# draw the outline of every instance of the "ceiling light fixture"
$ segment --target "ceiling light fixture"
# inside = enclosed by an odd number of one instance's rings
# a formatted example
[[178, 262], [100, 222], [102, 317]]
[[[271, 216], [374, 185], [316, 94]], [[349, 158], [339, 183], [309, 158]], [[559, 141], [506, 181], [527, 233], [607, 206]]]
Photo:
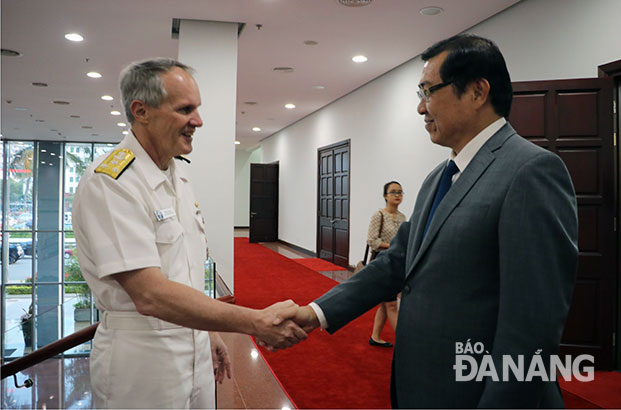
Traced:
[[69, 105], [70, 103], [71, 102], [60, 100], [54, 100], [53, 102], [54, 104], [63, 105]]
[[352, 57], [352, 61], [356, 62], [357, 63], [362, 63], [367, 61], [368, 59], [366, 56], [362, 55], [359, 55]]
[[18, 111], [25, 111], [28, 109], [24, 107], [15, 107], [15, 110]]
[[281, 66], [283, 67], [275, 67], [274, 66], [273, 71], [281, 73], [290, 73], [294, 72], [294, 69], [291, 67], [287, 67]]
[[119, 122], [118, 121], [117, 126], [122, 127], [126, 127], [127, 125], [127, 124], [123, 122]]
[[88, 75], [87, 76], [91, 78], [100, 78], [103, 76], [100, 73], [96, 72], [90, 72], [86, 74]]
[[80, 34], [76, 33], [69, 33], [64, 36], [67, 40], [75, 42], [79, 42], [83, 41], [83, 37]]
[[113, 99], [113, 97], [109, 95], [105, 95], [101, 96], [101, 99], [107, 101], [112, 101]]
[[351, 7], [360, 7], [369, 5], [374, 0], [338, 0], [338, 3], [344, 6]]
[[70, 118], [80, 118], [80, 116], [78, 115], [70, 115]]
[[240, 141], [236, 141], [234, 142], [236, 146], [237, 145], [241, 144]]
[[33, 86], [40, 87], [48, 87], [48, 84], [43, 82], [33, 82], [31, 83]]
[[424, 7], [419, 11], [421, 15], [429, 16], [441, 14], [444, 10], [440, 7], [432, 6], [428, 7]]
[[313, 40], [307, 40], [303, 42], [305, 45], [312, 46], [318, 45], [318, 42]]
[[288, 109], [293, 109], [297, 107], [295, 105], [291, 103], [287, 103], [286, 105], [285, 103], [285, 108]]
[[128, 135], [129, 132], [126, 130], [121, 132], [123, 133], [121, 134], [125, 135]]
[[20, 52], [14, 50], [1, 48], [1, 55], [5, 57], [18, 57], [22, 55]]
[[111, 115], [118, 116], [122, 114], [119, 111], [115, 110], [114, 110], [110, 112]]
[[322, 90], [326, 88], [325, 86], [321, 85], [314, 85], [313, 88], [318, 90]]
[[261, 128], [259, 127], [254, 127], [253, 126], [252, 131], [257, 132], [261, 131]]

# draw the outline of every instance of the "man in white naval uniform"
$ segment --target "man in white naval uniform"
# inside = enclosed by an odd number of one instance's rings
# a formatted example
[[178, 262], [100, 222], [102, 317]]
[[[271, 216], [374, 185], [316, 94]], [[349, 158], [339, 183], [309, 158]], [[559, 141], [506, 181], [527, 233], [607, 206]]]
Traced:
[[295, 313], [296, 304], [288, 300], [260, 311], [219, 302], [203, 294], [206, 247], [204, 222], [185, 170], [187, 164], [174, 158], [192, 151], [192, 134], [203, 124], [197, 110], [201, 102], [197, 85], [187, 66], [170, 59], [156, 59], [132, 64], [122, 71], [120, 83], [123, 102], [132, 131], [107, 158], [95, 160], [82, 177], [73, 205], [74, 226], [81, 269], [94, 294], [97, 307], [104, 313], [95, 336], [91, 356], [91, 376], [94, 404], [97, 408], [214, 408], [215, 380], [220, 382], [231, 373], [227, 350], [216, 331], [248, 333], [278, 348], [288, 347], [306, 337], [306, 333], [292, 322], [283, 320]]

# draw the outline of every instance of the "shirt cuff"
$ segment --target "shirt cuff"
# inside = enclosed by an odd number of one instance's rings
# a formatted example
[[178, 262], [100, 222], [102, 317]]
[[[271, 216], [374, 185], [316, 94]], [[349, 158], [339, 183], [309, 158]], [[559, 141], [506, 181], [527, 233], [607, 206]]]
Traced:
[[316, 315], [320, 323], [321, 329], [324, 330], [328, 328], [328, 324], [325, 316], [321, 308], [314, 302], [312, 302], [308, 305], [312, 308]]

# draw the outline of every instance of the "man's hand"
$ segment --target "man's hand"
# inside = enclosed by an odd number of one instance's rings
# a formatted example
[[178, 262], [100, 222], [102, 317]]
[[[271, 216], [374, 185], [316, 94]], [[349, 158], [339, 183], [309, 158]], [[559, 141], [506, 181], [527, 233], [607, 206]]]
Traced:
[[230, 380], [232, 375], [231, 364], [228, 354], [228, 349], [218, 333], [216, 332], [209, 332], [210, 341], [214, 371], [214, 377], [216, 382], [222, 384], [226, 375]]
[[297, 310], [296, 316], [292, 319], [306, 332], [309, 333], [321, 325], [315, 312], [309, 305], [301, 307]]
[[271, 351], [288, 348], [307, 338], [306, 332], [302, 329], [291, 319], [295, 318], [298, 312], [299, 306], [290, 300], [285, 301], [276, 303], [258, 312], [258, 317], [255, 323], [255, 334], [258, 344], [265, 347]]

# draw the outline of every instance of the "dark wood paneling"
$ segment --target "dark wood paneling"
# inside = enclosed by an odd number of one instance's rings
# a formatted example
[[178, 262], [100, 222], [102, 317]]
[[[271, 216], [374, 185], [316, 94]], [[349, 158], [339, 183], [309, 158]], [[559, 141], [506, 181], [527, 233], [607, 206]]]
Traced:
[[[513, 83], [515, 96], [510, 121], [516, 131], [537, 144], [558, 154], [568, 168], [576, 191], [579, 222], [579, 259], [576, 285], [561, 345], [562, 354], [591, 354], [595, 356], [595, 366], [599, 369], [612, 369], [614, 360], [612, 343], [616, 317], [615, 308], [617, 304], [614, 284], [617, 279], [617, 237], [614, 231], [614, 154], [613, 147], [612, 80], [607, 78]], [[544, 132], [541, 136], [542, 120]]]
[[319, 257], [339, 265], [348, 267], [349, 245], [349, 142], [332, 145], [318, 150], [318, 211], [317, 246]]

